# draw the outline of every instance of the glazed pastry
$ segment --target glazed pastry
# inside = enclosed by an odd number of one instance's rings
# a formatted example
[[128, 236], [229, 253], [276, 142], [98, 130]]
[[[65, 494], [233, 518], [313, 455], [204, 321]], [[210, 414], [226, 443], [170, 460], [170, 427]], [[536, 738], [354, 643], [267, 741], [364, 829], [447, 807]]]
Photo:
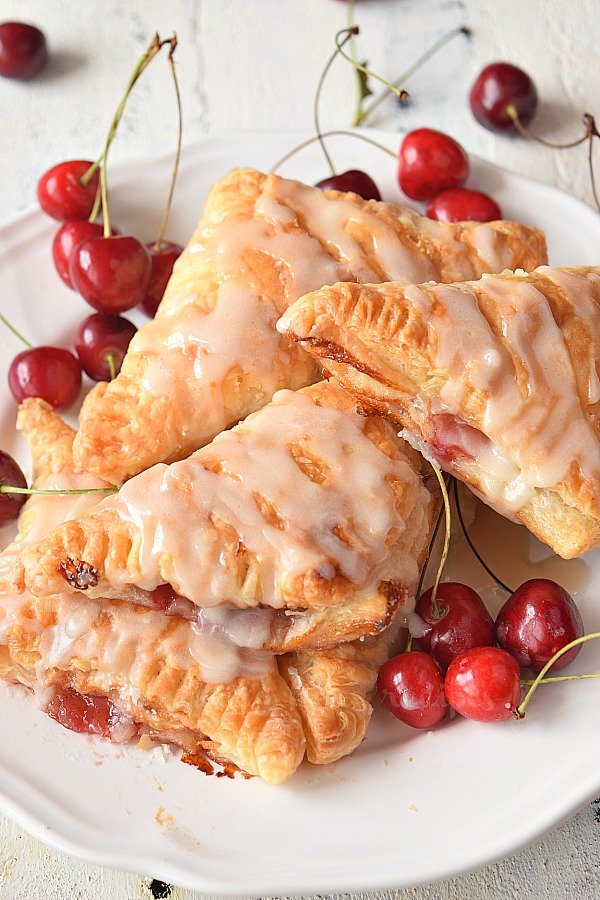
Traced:
[[478, 277], [484, 272], [520, 266], [530, 269], [546, 261], [545, 239], [539, 231], [508, 222], [442, 224], [389, 204], [363, 200], [356, 195], [325, 191], [247, 169], [234, 171], [211, 189], [200, 224], [178, 263], [155, 319], [142, 327], [134, 338], [117, 379], [93, 389], [83, 405], [75, 452], [77, 466], [117, 485], [156, 462], [180, 460], [210, 441], [218, 433], [264, 405], [281, 388], [296, 389], [318, 380], [318, 369], [311, 357], [276, 334], [275, 321], [294, 300], [311, 290], [340, 281], [448, 281]]
[[[314, 763], [333, 762], [355, 749], [366, 733], [372, 710], [368, 699], [374, 688], [377, 667], [384, 661], [402, 619], [381, 623], [378, 635], [321, 651], [304, 649], [279, 657], [252, 646], [258, 633], [254, 610], [206, 610], [192, 622], [185, 619], [191, 604], [179, 597], [168, 610], [146, 608], [137, 602], [100, 598], [91, 600], [77, 592], [38, 597], [12, 589], [11, 580], [20, 544], [0, 554], [0, 676], [34, 689], [44, 710], [68, 728], [99, 733], [115, 741], [127, 741], [143, 733], [155, 740], [180, 744], [187, 752], [186, 759], [200, 761], [206, 754], [278, 785], [293, 774], [305, 754]], [[68, 487], [100, 485], [90, 476], [73, 475], [72, 432], [43, 401], [25, 401], [18, 419], [32, 447], [37, 487]], [[279, 625], [270, 632], [291, 647], [307, 636], [329, 644], [338, 636], [347, 641], [370, 607], [368, 599], [358, 596], [345, 622], [338, 606], [286, 616], [281, 609], [271, 611]], [[20, 519], [22, 541], [29, 543], [69, 511], [65, 506], [75, 498], [33, 496], [27, 501]], [[392, 454], [400, 473], [416, 455], [407, 449], [406, 462], [393, 446], [403, 446], [386, 423], [366, 418], [360, 420], [366, 432], [373, 429], [379, 452]], [[350, 398], [338, 387], [322, 384], [307, 391], [315, 403], [330, 404], [355, 418]], [[419, 539], [417, 567], [422, 563], [434, 508], [424, 488], [430, 513]], [[76, 503], [96, 504], [96, 494], [76, 497]], [[309, 455], [302, 456], [302, 467], [310, 467]], [[396, 608], [385, 610], [391, 620]], [[287, 632], [282, 621], [292, 622]]]
[[145, 592], [149, 603], [167, 587], [221, 625], [225, 605], [228, 625], [237, 610], [255, 609], [253, 647], [269, 640], [274, 611], [303, 612], [337, 630], [349, 627], [326, 610], [341, 609], [377, 609], [376, 623], [405, 602], [413, 591], [430, 528], [435, 496], [421, 480], [422, 458], [397, 436], [394, 428], [381, 417], [360, 415], [352, 398], [335, 383], [321, 383], [298, 392], [278, 391], [273, 402], [187, 459], [169, 466], [158, 465], [136, 477], [87, 513], [53, 530], [46, 538], [25, 550], [15, 573], [15, 587], [40, 595], [67, 590], [88, 597], [112, 597], [140, 602]]
[[[23, 508], [19, 523], [19, 540], [0, 554], [0, 677], [33, 689], [42, 707], [61, 723], [76, 730], [95, 731], [114, 741], [129, 741], [142, 729], [156, 739], [177, 743], [193, 753], [198, 748], [277, 785], [291, 776], [304, 756], [305, 738], [294, 698], [280, 674], [274, 656], [237, 645], [198, 628], [182, 618], [123, 602], [101, 600], [83, 603], [80, 595], [57, 594], [39, 599], [26, 592], [17, 595], [9, 584], [19, 549], [65, 516], [97, 502], [97, 494], [70, 496], [31, 496]], [[63, 489], [103, 486], [89, 475], [74, 474], [72, 448], [74, 433], [44, 401], [28, 400], [20, 407], [18, 423], [31, 445], [36, 488]], [[85, 728], [82, 719], [85, 707], [87, 719]]]
[[302, 298], [288, 310], [277, 327], [314, 355], [360, 401], [396, 420], [404, 430], [403, 434], [426, 456], [469, 485], [487, 503], [528, 528], [564, 558], [576, 557], [600, 543], [600, 452], [598, 423], [600, 412], [600, 267], [558, 268], [541, 267], [527, 276], [524, 272], [487, 275], [476, 282], [451, 285], [335, 285]]

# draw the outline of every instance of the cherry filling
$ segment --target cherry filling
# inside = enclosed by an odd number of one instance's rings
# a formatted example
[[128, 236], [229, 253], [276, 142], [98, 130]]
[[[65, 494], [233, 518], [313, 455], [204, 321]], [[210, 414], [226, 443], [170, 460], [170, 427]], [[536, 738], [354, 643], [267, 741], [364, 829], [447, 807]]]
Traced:
[[127, 601], [140, 605], [158, 612], [162, 612], [168, 616], [178, 616], [189, 621], [198, 619], [199, 608], [188, 599], [176, 593], [169, 584], [162, 584], [150, 592], [133, 586], [126, 596]]
[[466, 423], [452, 414], [444, 413], [432, 416], [430, 420], [431, 430], [427, 438], [427, 444], [432, 453], [442, 466], [458, 459], [467, 460], [476, 460], [490, 445], [490, 441], [482, 432]]
[[82, 694], [68, 686], [59, 686], [44, 711], [62, 726], [77, 733], [100, 735], [103, 738], [119, 743], [129, 741], [138, 734], [139, 727], [129, 715], [121, 711], [106, 697], [93, 694]]

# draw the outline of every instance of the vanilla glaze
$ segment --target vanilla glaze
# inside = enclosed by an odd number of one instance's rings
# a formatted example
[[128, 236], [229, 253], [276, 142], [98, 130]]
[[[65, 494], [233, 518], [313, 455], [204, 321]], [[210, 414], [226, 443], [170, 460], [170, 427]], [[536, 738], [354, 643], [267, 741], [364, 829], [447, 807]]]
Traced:
[[[182, 595], [205, 608], [228, 603], [251, 606], [260, 603], [279, 609], [286, 603], [302, 607], [304, 598], [284, 599], [294, 578], [312, 573], [327, 581], [341, 575], [350, 582], [357, 595], [377, 594], [382, 580], [397, 580], [412, 589], [418, 576], [416, 560], [408, 553], [399, 555], [391, 546], [407, 529], [406, 517], [414, 508], [428, 510], [429, 494], [405, 459], [391, 459], [365, 435], [365, 419], [352, 409], [341, 410], [315, 403], [308, 394], [280, 390], [271, 404], [188, 459], [168, 466], [158, 465], [128, 481], [115, 496], [104, 501], [99, 508], [115, 509], [121, 517], [134, 523], [142, 539], [134, 545], [135, 560], [130, 560], [137, 586], [148, 591], [167, 581]], [[251, 552], [258, 562], [258, 586], [249, 597], [241, 591], [238, 571], [224, 553], [225, 539], [215, 530], [216, 522], [235, 534], [243, 552]], [[113, 590], [126, 592], [131, 575], [112, 566], [108, 576]], [[299, 456], [317, 461], [320, 477], [313, 480], [296, 460]], [[396, 499], [391, 485], [395, 482], [403, 484], [403, 504]]]

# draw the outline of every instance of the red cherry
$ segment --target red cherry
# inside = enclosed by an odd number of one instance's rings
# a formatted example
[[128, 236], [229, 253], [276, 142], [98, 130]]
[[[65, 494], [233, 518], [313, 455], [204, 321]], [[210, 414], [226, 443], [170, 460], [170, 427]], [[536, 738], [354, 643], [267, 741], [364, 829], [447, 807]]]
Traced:
[[[4, 451], [0, 450], [0, 486], [9, 485], [12, 487], [27, 488], [27, 483], [22, 471], [16, 462], [9, 454]], [[24, 504], [28, 496], [21, 494], [0, 493], [0, 524], [4, 524], [14, 519], [16, 519], [23, 504]]]
[[99, 176], [98, 169], [94, 172], [87, 184], [82, 184], [81, 179], [94, 163], [86, 160], [72, 160], [58, 164], [50, 169], [40, 178], [37, 188], [37, 196], [41, 207], [48, 215], [60, 221], [67, 221], [79, 219], [86, 219], [90, 216], [95, 200]]
[[71, 280], [76, 289], [93, 307], [102, 312], [117, 314], [125, 311], [140, 303], [146, 294], [150, 282], [152, 269], [150, 254], [144, 245], [132, 236], [113, 235], [109, 237], [97, 237], [86, 240], [77, 246], [71, 256], [70, 269]]
[[408, 133], [402, 142], [399, 153], [398, 178], [400, 187], [407, 196], [416, 200], [428, 200], [443, 191], [463, 186], [469, 174], [469, 163], [467, 155], [461, 146], [451, 137], [441, 132], [426, 128], [420, 128]]
[[65, 349], [47, 346], [42, 346], [23, 351], [15, 357], [10, 366], [8, 376], [9, 387], [17, 403], [21, 403], [26, 397], [39, 397], [45, 400], [55, 409], [66, 409], [77, 399], [81, 385], [81, 367], [76, 357]]
[[[442, 667], [446, 668], [455, 657], [466, 650], [478, 646], [494, 646], [496, 642], [494, 622], [480, 596], [469, 587], [463, 584], [451, 582], [444, 582], [439, 584], [436, 597], [436, 607], [431, 602], [432, 588], [422, 594], [416, 606], [416, 613], [423, 620], [428, 630], [418, 638], [419, 647], [431, 654]], [[436, 608], [440, 611], [442, 615], [436, 616]]]
[[343, 173], [331, 176], [318, 182], [315, 186], [325, 190], [335, 190], [343, 192], [354, 192], [366, 200], [372, 199], [380, 201], [381, 195], [373, 179], [367, 174], [359, 170], [349, 170]]
[[505, 651], [496, 647], [475, 647], [458, 656], [450, 663], [445, 680], [445, 692], [448, 703], [462, 716], [479, 722], [497, 722], [509, 719], [520, 702], [520, 670], [516, 659]]
[[41, 30], [34, 26], [19, 22], [5, 22], [0, 25], [0, 75], [10, 78], [22, 80], [28, 80], [35, 76], [45, 65], [47, 58], [47, 49], [45, 36]]
[[484, 222], [502, 219], [502, 214], [499, 206], [492, 198], [482, 192], [465, 188], [455, 188], [436, 195], [430, 202], [427, 208], [426, 214], [429, 218], [444, 222], [479, 221]]
[[75, 289], [70, 276], [70, 256], [77, 245], [90, 238], [103, 236], [103, 225], [96, 223], [91, 223], [85, 219], [66, 222], [60, 227], [53, 240], [52, 251], [53, 260], [57, 271], [63, 282], [71, 289]]
[[[585, 634], [581, 615], [571, 596], [555, 582], [547, 579], [533, 579], [522, 584], [506, 602], [497, 616], [496, 627], [498, 644], [516, 658], [520, 665], [538, 672], [562, 647]], [[582, 647], [581, 643], [560, 657], [552, 666], [550, 671], [562, 669], [576, 658]]]
[[394, 657], [386, 662], [380, 669], [377, 682], [378, 692], [383, 703], [398, 719], [415, 728], [429, 728], [438, 723], [444, 717], [447, 705], [444, 693], [442, 670], [438, 664], [429, 654], [419, 651], [411, 651]]
[[155, 244], [151, 243], [146, 245], [151, 254], [152, 272], [150, 283], [146, 295], [140, 305], [142, 310], [150, 317], [154, 316], [162, 298], [173, 269], [174, 263], [184, 250], [181, 246], [172, 242], [162, 241], [159, 251], [155, 249]]
[[[108, 381], [119, 372], [130, 342], [137, 329], [128, 319], [118, 316], [101, 313], [91, 314], [80, 326], [75, 337], [75, 348], [84, 371], [93, 379], [97, 381]], [[113, 372], [108, 358], [112, 357]]]
[[533, 117], [537, 107], [537, 92], [534, 84], [529, 75], [514, 65], [499, 62], [489, 65], [483, 69], [473, 85], [469, 97], [470, 107], [477, 121], [489, 130], [500, 132], [515, 131], [513, 122], [506, 109], [511, 105], [515, 107], [522, 125], [527, 126]]

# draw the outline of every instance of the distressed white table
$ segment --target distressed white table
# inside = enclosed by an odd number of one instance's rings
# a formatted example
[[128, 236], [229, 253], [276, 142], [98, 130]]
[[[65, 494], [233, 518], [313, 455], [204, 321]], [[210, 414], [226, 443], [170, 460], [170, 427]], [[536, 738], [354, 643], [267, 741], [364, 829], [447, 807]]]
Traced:
[[[312, 130], [312, 99], [320, 73], [333, 48], [333, 34], [346, 24], [347, 5], [333, 0], [106, 0], [66, 3], [56, 0], [3, 0], [1, 20], [18, 19], [37, 23], [48, 35], [51, 59], [45, 74], [29, 84], [1, 81], [0, 221], [33, 204], [37, 177], [50, 165], [67, 157], [96, 155], [133, 62], [156, 30], [163, 38], [175, 30], [181, 42], [177, 54], [185, 115], [185, 137], [188, 142], [210, 132], [237, 132], [242, 145], [245, 131]], [[523, 174], [551, 183], [591, 203], [585, 147], [560, 153], [526, 141], [494, 136], [475, 124], [465, 101], [469, 86], [482, 65], [500, 58], [517, 63], [534, 75], [542, 102], [535, 122], [538, 133], [556, 140], [579, 134], [582, 112], [599, 113], [600, 69], [596, 39], [600, 17], [597, 0], [503, 0], [502, 4], [477, 0], [357, 0], [360, 56], [387, 78], [395, 78], [433, 41], [457, 25], [470, 26], [472, 38], [457, 37], [408, 82], [412, 102], [402, 110], [392, 98], [381, 105], [369, 124], [400, 132], [425, 124], [452, 133], [471, 152]], [[551, 834], [512, 858], [443, 884], [377, 895], [409, 899], [526, 897], [535, 900], [599, 897], [600, 871], [597, 852], [600, 829], [600, 802], [595, 802]], [[152, 882], [151, 873], [134, 875], [104, 870], [48, 849], [0, 817], [0, 899], [13, 900], [98, 900], [161, 896], [189, 900], [200, 895]], [[136, 158], [172, 149], [175, 120], [170, 82], [156, 68], [137, 87], [111, 154], [114, 160]], [[333, 66], [321, 100], [323, 128], [347, 127], [354, 104], [353, 77], [341, 59]]]

